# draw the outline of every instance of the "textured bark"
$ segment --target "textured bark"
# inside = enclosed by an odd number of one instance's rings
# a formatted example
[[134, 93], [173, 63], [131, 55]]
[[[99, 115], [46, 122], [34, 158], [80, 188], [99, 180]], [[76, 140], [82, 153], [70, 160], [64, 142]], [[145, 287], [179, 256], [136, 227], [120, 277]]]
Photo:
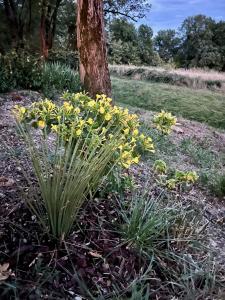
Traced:
[[80, 78], [83, 85], [85, 89], [91, 96], [95, 97], [96, 94], [103, 93], [111, 97], [111, 84], [108, 66], [107, 58], [106, 43], [104, 27], [103, 4], [103, 0], [77, 0], [77, 45], [79, 53], [80, 65]]
[[60, 4], [63, 0], [56, 0], [54, 4], [54, 5], [47, 0], [43, 0], [42, 3], [41, 17], [40, 28], [40, 35], [41, 49], [41, 53], [44, 58], [48, 58], [48, 53], [49, 51], [52, 47], [55, 34], [57, 15]]

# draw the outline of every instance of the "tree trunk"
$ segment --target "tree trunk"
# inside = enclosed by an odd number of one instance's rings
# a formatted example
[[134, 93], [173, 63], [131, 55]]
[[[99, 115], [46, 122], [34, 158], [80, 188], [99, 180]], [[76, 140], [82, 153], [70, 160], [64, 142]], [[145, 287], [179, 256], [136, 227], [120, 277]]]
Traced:
[[80, 76], [81, 82], [86, 90], [94, 98], [96, 94], [103, 93], [107, 95], [107, 96], [111, 96], [111, 84], [108, 66], [107, 58], [106, 43], [104, 27], [103, 2], [102, 0], [77, 0], [77, 45], [79, 53], [80, 65]]
[[52, 49], [54, 37], [55, 35], [57, 16], [58, 10], [62, 0], [56, 0], [54, 4], [50, 3], [47, 0], [43, 0], [42, 3], [41, 17], [40, 28], [40, 32], [41, 50], [41, 54], [45, 60], [46, 59], [48, 58], [49, 50]]

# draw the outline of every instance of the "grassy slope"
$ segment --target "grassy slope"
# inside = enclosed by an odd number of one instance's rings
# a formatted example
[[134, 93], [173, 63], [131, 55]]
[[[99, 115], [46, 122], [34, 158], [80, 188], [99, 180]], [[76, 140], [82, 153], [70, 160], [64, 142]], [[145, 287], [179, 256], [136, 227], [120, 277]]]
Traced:
[[201, 122], [205, 122], [212, 126], [217, 127], [225, 128], [225, 95], [218, 93], [205, 90], [195, 90], [188, 88], [172, 86], [167, 84], [153, 83], [142, 81], [112, 77], [113, 95], [117, 101], [126, 104], [153, 111], [159, 111], [163, 109], [171, 112], [178, 116], [181, 116], [191, 120], [196, 120]]

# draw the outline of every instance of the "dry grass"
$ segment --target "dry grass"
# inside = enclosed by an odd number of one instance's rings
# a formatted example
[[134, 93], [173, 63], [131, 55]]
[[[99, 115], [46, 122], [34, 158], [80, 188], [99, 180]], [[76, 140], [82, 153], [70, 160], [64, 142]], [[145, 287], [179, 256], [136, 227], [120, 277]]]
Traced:
[[182, 86], [187, 86], [193, 88], [199, 89], [205, 88], [221, 90], [225, 90], [225, 72], [219, 72], [214, 70], [196, 69], [191, 69], [187, 70], [183, 69], [175, 69], [168, 67], [149, 67], [145, 66], [123, 65], [110, 65], [110, 70], [113, 75], [122, 76], [128, 76], [132, 78], [138, 80], [147, 80], [157, 82], [162, 82]]

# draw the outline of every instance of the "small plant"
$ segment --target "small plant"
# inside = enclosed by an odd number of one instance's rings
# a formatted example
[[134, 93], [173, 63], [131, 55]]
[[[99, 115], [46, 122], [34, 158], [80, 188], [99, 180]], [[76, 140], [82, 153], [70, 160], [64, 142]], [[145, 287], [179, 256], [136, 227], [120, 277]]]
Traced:
[[115, 193], [121, 195], [122, 195], [126, 192], [130, 191], [131, 190], [134, 188], [135, 184], [133, 176], [128, 173], [130, 172], [125, 171], [119, 167], [115, 167], [108, 175], [104, 183], [104, 185], [102, 191], [101, 191], [103, 194], [108, 193]]
[[167, 171], [167, 167], [166, 163], [162, 160], [156, 160], [153, 167], [154, 171], [159, 174], [165, 174]]
[[[104, 138], [99, 134], [100, 128], [96, 133], [100, 136], [97, 140], [92, 136], [87, 135], [85, 139], [77, 138], [75, 145], [73, 140], [74, 134], [74, 128], [67, 128], [67, 139], [65, 144], [63, 133], [58, 135], [50, 134], [43, 128], [43, 124], [38, 121], [39, 127], [43, 130], [43, 134], [38, 136], [32, 131], [30, 125], [22, 126], [18, 123], [19, 129], [28, 147], [33, 168], [41, 194], [41, 199], [27, 201], [32, 211], [38, 218], [43, 227], [54, 236], [63, 240], [70, 230], [84, 202], [91, 191], [95, 191], [105, 172], [106, 168], [111, 161], [114, 152], [118, 146], [118, 141], [120, 141], [120, 127], [114, 128], [114, 137], [106, 143]], [[63, 129], [66, 125], [63, 119], [60, 124]], [[27, 174], [27, 179], [29, 183], [29, 174]], [[110, 125], [105, 128], [109, 129]]]
[[[103, 95], [97, 95], [97, 102], [83, 93], [73, 94], [65, 93], [63, 97], [64, 101], [62, 105], [55, 105], [50, 99], [34, 103], [28, 108], [16, 106], [14, 110], [18, 126], [28, 146], [34, 170], [42, 196], [43, 203], [35, 202], [30, 202], [32, 209], [46, 228], [45, 215], [47, 216], [47, 226], [53, 235], [62, 239], [67, 235], [76, 219], [78, 213], [88, 194], [95, 191], [102, 178], [110, 172], [116, 165], [121, 167], [128, 168], [133, 164], [139, 162], [139, 155], [136, 149], [141, 145], [147, 150], [153, 152], [154, 148], [151, 139], [138, 132], [139, 123], [137, 116], [129, 114], [128, 110], [110, 105], [111, 99]], [[33, 129], [37, 129], [42, 135], [38, 137]], [[43, 205], [45, 214], [42, 213]]]
[[149, 253], [153, 251], [158, 247], [157, 244], [164, 239], [166, 239], [166, 234], [169, 224], [173, 218], [173, 211], [172, 207], [167, 209], [162, 209], [159, 203], [159, 199], [154, 199], [150, 197], [146, 194], [133, 194], [131, 201], [126, 208], [125, 204], [122, 204], [120, 212], [122, 219], [122, 226], [121, 228], [124, 238], [136, 248], [142, 251]]
[[154, 116], [153, 122], [157, 129], [164, 134], [169, 134], [171, 131], [173, 126], [176, 125], [177, 120], [175, 116], [174, 116], [170, 113], [166, 112], [162, 110], [162, 111]]

